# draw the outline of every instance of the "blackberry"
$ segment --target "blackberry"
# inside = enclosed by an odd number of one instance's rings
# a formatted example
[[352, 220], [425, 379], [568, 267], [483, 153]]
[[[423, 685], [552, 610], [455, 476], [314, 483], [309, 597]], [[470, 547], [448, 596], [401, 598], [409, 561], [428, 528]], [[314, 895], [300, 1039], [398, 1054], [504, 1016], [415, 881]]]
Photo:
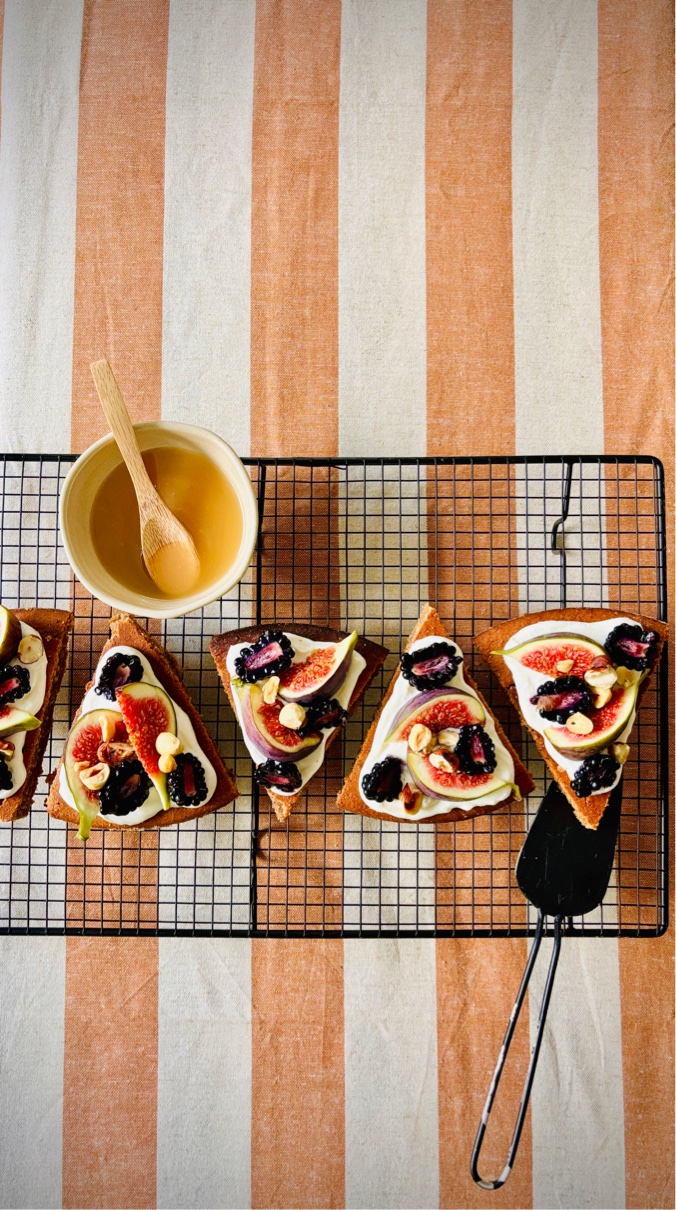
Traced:
[[102, 814], [127, 815], [143, 804], [147, 798], [151, 788], [151, 780], [138, 759], [124, 761], [111, 768], [108, 779], [100, 791], [100, 809]]
[[236, 676], [244, 682], [253, 683], [272, 675], [278, 675], [291, 665], [294, 655], [294, 650], [287, 636], [282, 631], [265, 630], [252, 646], [243, 648], [235, 661]]
[[483, 727], [479, 724], [472, 724], [459, 727], [459, 737], [454, 752], [462, 772], [471, 776], [491, 773], [495, 770], [497, 761], [493, 742]]
[[0, 707], [9, 704], [28, 693], [30, 687], [30, 675], [28, 669], [19, 665], [8, 664], [0, 666]]
[[404, 652], [401, 656], [400, 663], [402, 676], [417, 689], [421, 691], [441, 687], [456, 673], [463, 657], [455, 652], [449, 644], [442, 641], [438, 641], [414, 652]]
[[0, 790], [11, 790], [13, 783], [12, 774], [10, 769], [6, 762], [4, 755], [0, 754]]
[[396, 757], [386, 757], [383, 761], [377, 762], [367, 774], [362, 777], [362, 791], [365, 798], [380, 803], [396, 799], [403, 789], [402, 776], [402, 762]]
[[190, 807], [198, 806], [207, 796], [207, 787], [204, 768], [196, 756], [188, 752], [175, 756], [176, 768], [167, 776], [167, 787], [170, 799], [179, 806]]
[[593, 700], [591, 690], [584, 680], [575, 676], [565, 676], [544, 683], [530, 700], [536, 707], [541, 717], [564, 725], [573, 713], [586, 713], [593, 708]]
[[335, 698], [318, 697], [306, 706], [306, 718], [300, 731], [301, 736], [315, 731], [330, 728], [334, 728], [344, 725], [347, 718], [347, 712]]
[[102, 696], [111, 701], [116, 701], [116, 690], [122, 688], [128, 684], [140, 681], [143, 675], [143, 667], [138, 656], [118, 653], [109, 657], [100, 672], [98, 681], [95, 687], [95, 693]]
[[620, 765], [609, 753], [597, 753], [584, 760], [572, 779], [571, 784], [574, 793], [582, 799], [594, 792], [613, 785]]
[[654, 631], [644, 631], [641, 626], [623, 623], [613, 629], [608, 636], [604, 645], [607, 653], [615, 665], [623, 666], [632, 670], [643, 671], [648, 667], [655, 650], [658, 636]]
[[293, 792], [300, 789], [302, 784], [302, 777], [296, 765], [291, 762], [281, 762], [270, 759], [257, 766], [254, 774], [256, 782], [262, 786], [282, 792]]

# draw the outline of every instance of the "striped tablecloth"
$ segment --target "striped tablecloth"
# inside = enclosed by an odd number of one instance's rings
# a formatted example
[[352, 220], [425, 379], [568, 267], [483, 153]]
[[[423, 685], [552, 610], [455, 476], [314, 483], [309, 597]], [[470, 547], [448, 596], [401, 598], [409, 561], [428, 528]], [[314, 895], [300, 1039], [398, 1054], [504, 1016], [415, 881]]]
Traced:
[[[137, 420], [161, 417], [210, 425], [242, 454], [333, 455], [647, 453], [663, 458], [673, 507], [672, 4], [658, 0], [0, 0], [2, 96], [0, 140], [0, 445], [5, 451], [80, 451], [105, 430], [88, 369], [91, 359], [108, 355]], [[435, 1207], [673, 1207], [673, 940], [566, 941], [520, 1161], [501, 1193], [481, 1193], [468, 1178], [468, 1158], [480, 1108], [527, 951], [525, 940], [181, 940], [7, 937], [0, 939], [0, 1203], [12, 1207]], [[503, 1153], [521, 1076], [511, 1070], [493, 1162]]]

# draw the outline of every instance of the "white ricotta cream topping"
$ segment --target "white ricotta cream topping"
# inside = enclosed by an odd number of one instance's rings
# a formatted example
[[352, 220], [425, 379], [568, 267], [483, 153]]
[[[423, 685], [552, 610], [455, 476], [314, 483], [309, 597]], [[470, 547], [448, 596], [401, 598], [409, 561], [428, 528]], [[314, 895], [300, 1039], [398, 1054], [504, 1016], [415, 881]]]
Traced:
[[[302, 778], [301, 788], [293, 791], [285, 791], [275, 788], [275, 793], [285, 796], [298, 793], [319, 769], [324, 761], [327, 740], [336, 728], [323, 729], [321, 744], [309, 754], [294, 762]], [[331, 695], [346, 711], [360, 676], [367, 663], [358, 651], [353, 650], [347, 675], [340, 689]], [[333, 642], [322, 642], [284, 631], [294, 649], [294, 665], [303, 662], [313, 650], [335, 646]], [[233, 691], [236, 715], [248, 750], [254, 763], [258, 766], [269, 758], [257, 746], [245, 729], [241, 703], [237, 694]], [[226, 663], [231, 678], [236, 679], [235, 662], [242, 650], [251, 644], [244, 643], [233, 645], [228, 652]]]
[[[413, 814], [407, 810], [399, 799], [379, 803], [366, 798], [361, 787], [363, 778], [375, 764], [389, 756], [398, 757], [403, 763], [402, 782], [414, 785], [406, 769], [408, 745], [407, 740], [386, 744], [386, 739], [393, 729], [395, 717], [406, 704], [410, 703], [412, 711], [420, 692], [400, 674], [396, 678], [392, 693], [381, 714], [371, 749], [360, 775], [360, 795], [367, 806], [394, 819], [418, 823], [457, 808], [468, 812], [478, 806], [495, 805], [509, 797], [513, 793], [511, 785], [502, 786], [479, 798], [470, 800], [438, 799], [423, 795], [421, 807]], [[514, 783], [514, 762], [509, 752], [498, 736], [494, 721], [487, 711], [484, 727], [494, 744], [497, 761], [494, 775], [505, 782]], [[464, 677], [464, 659], [454, 676], [450, 678], [444, 688], [462, 690], [478, 700], [478, 695]], [[444, 642], [462, 657], [462, 651], [457, 644], [443, 636], [431, 636], [415, 641], [408, 650], [414, 652], [437, 642]]]
[[[16, 657], [10, 662], [12, 666], [24, 668], [30, 673], [30, 689], [25, 695], [10, 703], [13, 707], [36, 716], [44, 703], [46, 687], [47, 659], [43, 645], [42, 653], [38, 660], [31, 664], [25, 665]], [[23, 755], [27, 732], [18, 732], [3, 736], [15, 745], [14, 753], [6, 762], [12, 776], [12, 787], [6, 790], [0, 790], [0, 799], [5, 799], [16, 793], [23, 785], [26, 779], [26, 771]], [[22, 637], [29, 635], [37, 636], [42, 642], [42, 637], [38, 631], [22, 621], [21, 625]]]
[[[82, 715], [94, 710], [104, 709], [120, 713], [118, 701], [110, 701], [102, 695], [95, 692], [101, 669], [108, 659], [117, 654], [134, 655], [138, 657], [143, 667], [142, 681], [164, 688], [156, 676], [147, 658], [139, 651], [131, 647], [120, 645], [108, 649], [101, 657], [97, 666], [92, 685], [83, 698]], [[216, 771], [200, 747], [191, 720], [185, 711], [170, 697], [175, 711], [178, 737], [183, 745], [183, 751], [195, 755], [203, 765], [208, 794], [200, 805], [208, 803], [214, 794], [217, 783]], [[122, 826], [134, 826], [152, 818], [163, 810], [156, 788], [152, 786], [146, 800], [135, 810], [125, 815], [98, 812], [107, 822]], [[59, 789], [61, 796], [73, 809], [77, 810], [74, 797], [68, 785], [63, 763], [60, 770]]]
[[[613, 619], [594, 622], [555, 620], [542, 621], [523, 627], [511, 637], [506, 648], [504, 657], [512, 674], [522, 714], [527, 725], [542, 736], [548, 753], [559, 767], [564, 770], [571, 780], [580, 767], [584, 754], [578, 760], [562, 755], [544, 735], [544, 728], [557, 725], [543, 718], [530, 700], [542, 683], [548, 679], [543, 673], [523, 666], [518, 659], [509, 657], [509, 650], [532, 640], [549, 636], [567, 634], [579, 636], [597, 643], [602, 647], [611, 631], [620, 624], [637, 625], [633, 619], [618, 617]], [[622, 732], [614, 742], [626, 742], [634, 724], [635, 709]], [[619, 782], [622, 774], [621, 765], [611, 786], [592, 792], [596, 794], [605, 794]]]

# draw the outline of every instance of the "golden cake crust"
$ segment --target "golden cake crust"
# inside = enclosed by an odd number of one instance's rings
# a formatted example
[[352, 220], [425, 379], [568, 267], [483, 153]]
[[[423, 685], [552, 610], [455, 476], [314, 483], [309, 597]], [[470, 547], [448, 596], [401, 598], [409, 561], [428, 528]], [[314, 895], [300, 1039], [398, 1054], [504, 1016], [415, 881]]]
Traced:
[[[510, 639], [522, 628], [542, 621], [571, 622], [591, 622], [609, 621], [619, 617], [625, 617], [640, 624], [644, 630], [654, 630], [658, 636], [658, 647], [654, 668], [659, 661], [668, 630], [667, 624], [644, 615], [621, 609], [585, 608], [574, 608], [542, 611], [519, 616], [475, 635], [474, 643], [504, 688], [514, 706], [518, 709], [518, 698], [511, 671], [506, 661], [494, 652], [505, 648]], [[609, 801], [610, 792], [580, 798], [574, 793], [567, 773], [557, 765], [546, 749], [543, 736], [529, 728], [540, 752], [555, 779], [571, 804], [578, 819], [587, 828], [596, 829]], [[636, 706], [637, 712], [652, 675], [652, 671], [639, 686]]]
[[[388, 821], [417, 823], [415, 819], [402, 821], [383, 811], [379, 811], [367, 805], [363, 800], [359, 790], [359, 781], [362, 768], [371, 750], [380, 716], [392, 693], [400, 672], [398, 667], [391, 680], [354, 765], [337, 799], [337, 804], [342, 810]], [[468, 683], [477, 693], [487, 713], [493, 718], [499, 738], [513, 758], [515, 767], [515, 781], [523, 798], [535, 788], [533, 781], [499, 722], [465, 669], [464, 674]], [[436, 610], [427, 603], [406, 642], [406, 651], [417, 639], [439, 635], [450, 637]], [[490, 813], [507, 806], [516, 800], [512, 794], [498, 804], [479, 806], [466, 810], [456, 808], [423, 822], [455, 822]]]

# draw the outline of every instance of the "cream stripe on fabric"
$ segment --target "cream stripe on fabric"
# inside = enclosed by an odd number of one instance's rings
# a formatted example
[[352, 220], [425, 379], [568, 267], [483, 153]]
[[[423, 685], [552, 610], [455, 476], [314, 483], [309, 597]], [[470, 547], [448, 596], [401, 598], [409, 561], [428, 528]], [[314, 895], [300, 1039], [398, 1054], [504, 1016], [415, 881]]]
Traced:
[[436, 993], [433, 941], [387, 940], [346, 940], [344, 944], [345, 1000], [346, 1203], [347, 1207], [437, 1207], [439, 1187]]
[[212, 427], [241, 454], [249, 453], [251, 217], [251, 158], [255, 0], [172, 0], [169, 22], [164, 218], [162, 417]]
[[597, 214], [597, 37], [595, 0], [515, 0], [513, 11], [513, 219], [516, 412], [519, 454], [558, 450], [570, 453], [594, 453], [603, 448], [598, 227], [588, 216]]
[[341, 27], [339, 157], [339, 369], [340, 453], [347, 455], [413, 455], [425, 453], [426, 346], [425, 341], [425, 138], [426, 0], [343, 0]]
[[70, 441], [78, 107], [83, 0], [6, 0], [2, 62], [2, 129], [0, 143], [0, 211], [2, 226], [0, 245], [0, 400], [0, 443], [4, 451], [50, 452], [68, 450]]
[[[596, 4], [589, 0], [516, 0], [514, 7], [514, 80], [513, 157], [516, 405], [516, 453], [599, 452], [603, 447], [599, 289], [598, 225], [588, 219], [597, 213], [598, 173], [596, 159], [597, 87], [597, 43]], [[565, 938], [532, 1098], [533, 1168], [533, 1204], [542, 1208], [564, 1206], [617, 1207], [624, 1205], [624, 1162], [618, 948], [615, 940]], [[549, 949], [547, 944], [531, 982], [530, 1009], [532, 1039], [535, 1033]], [[525, 491], [546, 497], [548, 514], [550, 487], [532, 483]], [[521, 593], [523, 608], [537, 608], [522, 580]]]
[[3, 937], [0, 941], [0, 1018], [2, 1022], [2, 1047], [0, 1065], [0, 1206], [18, 1208], [61, 1206], [62, 1110], [64, 1031], [65, 940], [61, 938]]
[[[207, 426], [227, 440], [241, 457], [250, 453], [251, 158], [255, 0], [173, 0], [169, 13], [164, 200], [162, 418]], [[160, 924], [170, 927], [191, 915], [191, 903], [176, 905], [174, 892], [181, 858], [181, 829], [160, 829]], [[187, 669], [200, 666], [204, 638], [179, 618], [167, 624], [167, 635], [175, 635]], [[212, 633], [237, 626], [241, 600], [232, 595], [204, 608], [205, 627]], [[246, 927], [249, 906], [238, 889], [222, 889], [223, 900], [233, 900], [233, 916], [226, 906], [221, 924]], [[220, 877], [240, 884], [248, 875], [248, 852], [240, 845], [234, 850], [232, 870], [220, 870]], [[212, 845], [210, 830], [232, 832], [232, 813], [220, 812], [203, 825], [203, 843]], [[237, 810], [239, 826], [247, 827], [240, 800]], [[243, 598], [249, 587], [240, 587]]]
[[249, 1206], [251, 1198], [251, 944], [246, 939], [207, 940], [175, 938], [160, 940], [159, 995], [157, 1206], [187, 1208]]
[[[339, 151], [339, 453], [353, 456], [424, 455], [426, 444], [425, 247], [425, 147], [426, 4], [416, 0], [342, 0]], [[345, 503], [341, 507], [341, 585], [346, 624], [368, 633], [369, 600], [391, 598], [382, 639], [394, 654], [417, 619], [419, 586], [426, 581], [426, 514], [417, 468], [376, 469], [346, 477]], [[345, 819], [344, 922], [411, 927], [434, 924], [434, 830], [430, 825], [408, 829], [350, 814]], [[347, 724], [348, 751], [356, 755], [364, 736], [360, 717]], [[401, 582], [392, 584], [390, 563], [401, 551]], [[396, 661], [387, 664], [389, 677]]]

